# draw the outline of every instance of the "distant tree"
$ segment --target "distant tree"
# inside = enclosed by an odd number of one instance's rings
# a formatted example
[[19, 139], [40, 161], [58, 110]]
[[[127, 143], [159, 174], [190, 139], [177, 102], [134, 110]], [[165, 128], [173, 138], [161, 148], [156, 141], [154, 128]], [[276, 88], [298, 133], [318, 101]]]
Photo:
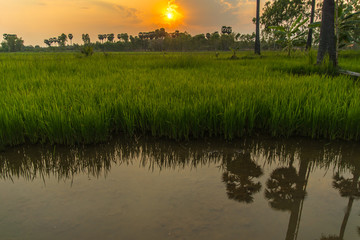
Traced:
[[21, 51], [22, 50], [24, 46], [24, 40], [23, 42], [22, 38], [18, 38], [16, 34], [4, 34], [3, 37], [5, 41], [2, 45], [3, 48], [6, 49], [11, 52]]
[[50, 39], [45, 39], [44, 42], [47, 46], [48, 45], [49, 48], [51, 45], [50, 41], [48, 40]]
[[166, 36], [166, 32], [164, 28], [160, 28], [160, 36], [159, 34], [160, 38], [164, 39]]
[[[307, 41], [306, 48], [307, 50], [311, 49], [312, 43], [313, 28], [309, 28], [308, 36]], [[315, 13], [315, 8], [316, 0], [312, 0], [311, 5], [310, 23], [311, 25], [314, 21]]]
[[59, 46], [64, 47], [67, 40], [67, 35], [63, 33], [57, 38], [58, 40]]
[[73, 34], [69, 33], [71, 34], [68, 34], [68, 37], [70, 41], [71, 46], [72, 44]]
[[134, 43], [135, 42], [135, 38], [131, 35], [130, 34], [130, 39], [131, 43]]
[[57, 38], [55, 37], [51, 38], [50, 37], [49, 41], [51, 44], [52, 46], [53, 43], [57, 44], [59, 42]]
[[256, 9], [256, 30], [255, 47], [255, 54], [261, 55], [260, 48], [260, 0], [257, 0]]
[[129, 37], [127, 33], [122, 33], [121, 35], [120, 33], [120, 38], [125, 42], [127, 43], [129, 41]]
[[113, 33], [109, 34], [107, 34], [107, 37], [108, 41], [113, 42], [113, 41], [115, 37]]
[[179, 30], [175, 30], [175, 37], [179, 37], [180, 33], [180, 31]]
[[210, 33], [206, 33], [206, 35], [205, 35], [208, 40], [211, 38], [211, 34]]
[[101, 42], [102, 44], [104, 39], [103, 34], [98, 34], [98, 38]]
[[232, 32], [232, 27], [222, 26], [221, 30], [222, 34], [231, 34]]
[[3, 37], [6, 42], [5, 42], [7, 45], [8, 51], [13, 52], [15, 52], [15, 44], [17, 37], [17, 35], [13, 34], [3, 34]]
[[121, 34], [117, 34], [117, 37], [120, 42], [121, 39]]
[[82, 34], [82, 39], [84, 43], [84, 45], [86, 45], [90, 44], [90, 38], [89, 34]]
[[218, 50], [220, 43], [220, 36], [219, 32], [215, 31], [217, 32], [212, 33], [210, 38], [210, 42], [212, 47], [214, 50]]

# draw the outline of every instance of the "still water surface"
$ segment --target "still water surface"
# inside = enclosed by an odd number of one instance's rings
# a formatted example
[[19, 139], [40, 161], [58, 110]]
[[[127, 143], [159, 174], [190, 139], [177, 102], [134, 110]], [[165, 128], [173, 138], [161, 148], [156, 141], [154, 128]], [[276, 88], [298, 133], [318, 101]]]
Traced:
[[248, 139], [231, 142], [208, 140], [181, 143], [162, 140], [124, 140], [98, 146], [79, 148], [51, 147], [24, 147], [14, 148], [0, 154], [0, 240], [27, 239], [169, 239], [270, 239], [291, 240], [360, 239], [360, 208], [358, 199], [360, 195], [360, 144], [304, 140], [304, 139], [281, 140], [261, 138], [257, 139]]

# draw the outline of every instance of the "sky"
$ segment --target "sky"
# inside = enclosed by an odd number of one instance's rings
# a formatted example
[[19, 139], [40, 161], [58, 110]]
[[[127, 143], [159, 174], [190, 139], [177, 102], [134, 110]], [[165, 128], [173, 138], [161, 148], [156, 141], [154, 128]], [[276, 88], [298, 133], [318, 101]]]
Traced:
[[[222, 25], [231, 26], [234, 32], [247, 33], [254, 32], [255, 26], [251, 20], [255, 16], [256, 0], [136, 0], [0, 0], [0, 34], [16, 34], [24, 39], [26, 45], [37, 45], [44, 46], [43, 40], [58, 36], [62, 33], [74, 35], [73, 42], [81, 43], [81, 34], [88, 33], [92, 42], [98, 40], [96, 35], [111, 33], [127, 33], [134, 36], [141, 32], [151, 31], [163, 27], [169, 32], [176, 30], [185, 31], [193, 35], [201, 33], [220, 31]], [[262, 7], [265, 1], [261, 0]]]

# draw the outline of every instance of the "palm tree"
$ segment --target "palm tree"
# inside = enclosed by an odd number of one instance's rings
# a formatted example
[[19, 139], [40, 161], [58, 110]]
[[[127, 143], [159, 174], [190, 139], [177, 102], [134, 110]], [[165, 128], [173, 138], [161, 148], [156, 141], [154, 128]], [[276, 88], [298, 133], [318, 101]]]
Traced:
[[102, 44], [104, 39], [103, 34], [98, 34], [98, 38], [101, 42]]
[[121, 35], [121, 39], [125, 42], [127, 43], [129, 41], [129, 37], [127, 33], [122, 33]]
[[164, 39], [166, 36], [166, 32], [164, 28], [160, 28], [160, 38]]
[[257, 0], [256, 9], [256, 31], [255, 48], [255, 54], [261, 55], [260, 48], [260, 0]]
[[82, 34], [82, 39], [84, 43], [84, 45], [90, 44], [90, 38], [89, 34]]
[[113, 42], [113, 41], [115, 37], [113, 33], [109, 34], [107, 36], [108, 41]]
[[45, 38], [44, 43], [50, 47], [51, 46], [51, 42], [47, 39], [46, 40]]
[[226, 165], [226, 172], [223, 173], [222, 180], [226, 185], [226, 189], [228, 198], [239, 202], [252, 203], [254, 199], [253, 195], [261, 190], [261, 183], [253, 181], [260, 177], [263, 173], [262, 168], [251, 160], [250, 152], [245, 154], [238, 154], [235, 156], [228, 156], [225, 163]]
[[322, 63], [327, 52], [329, 54], [329, 58], [333, 65], [333, 66], [337, 66], [338, 63], [337, 58], [336, 48], [335, 25], [334, 21], [335, 19], [334, 13], [335, 11], [335, 4], [334, 0], [324, 0], [322, 10], [322, 20], [320, 32], [320, 39], [317, 58], [317, 64]]
[[[307, 50], [310, 50], [312, 45], [312, 40], [313, 28], [309, 28], [308, 37], [306, 47]], [[310, 23], [311, 25], [314, 21], [315, 10], [315, 6], [316, 0], [312, 0], [312, 5], [310, 19]]]
[[71, 46], [72, 44], [73, 34], [69, 33], [71, 34], [68, 34], [68, 37], [70, 41]]

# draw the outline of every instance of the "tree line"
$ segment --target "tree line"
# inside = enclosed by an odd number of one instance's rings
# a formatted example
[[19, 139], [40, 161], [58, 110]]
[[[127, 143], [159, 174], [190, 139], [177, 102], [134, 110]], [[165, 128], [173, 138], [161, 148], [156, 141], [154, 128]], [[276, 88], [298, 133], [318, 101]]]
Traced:
[[[278, 0], [266, 2], [261, 17], [259, 9], [260, 0], [257, 1], [256, 17], [252, 20], [256, 25], [256, 32], [249, 34], [233, 33], [231, 27], [224, 26], [218, 32], [199, 34], [193, 36], [186, 32], [168, 32], [163, 28], [147, 32], [139, 32], [136, 36], [125, 33], [113, 34], [115, 33], [98, 34], [97, 38], [91, 41], [89, 34], [82, 34], [83, 45], [88, 45], [99, 51], [228, 51], [229, 49], [246, 50], [255, 48], [255, 53], [260, 54], [260, 47], [264, 50], [272, 50], [287, 49], [289, 56], [293, 49], [304, 48], [308, 49], [321, 43], [320, 28], [322, 20], [330, 22], [322, 26], [329, 28], [334, 28], [336, 51], [340, 48], [357, 46], [360, 42], [360, 2], [356, 0], [323, 0], [316, 4], [316, 0]], [[48, 49], [23, 45], [24, 41], [13, 34], [4, 34], [1, 51], [29, 51], [33, 50], [50, 51], [76, 50], [81, 48], [81, 44], [72, 44], [73, 34], [63, 34], [43, 40]], [[331, 30], [324, 30], [323, 39], [334, 38], [327, 35]], [[331, 16], [324, 14], [324, 6], [326, 12], [334, 12]], [[328, 7], [329, 1], [333, 7]]]

